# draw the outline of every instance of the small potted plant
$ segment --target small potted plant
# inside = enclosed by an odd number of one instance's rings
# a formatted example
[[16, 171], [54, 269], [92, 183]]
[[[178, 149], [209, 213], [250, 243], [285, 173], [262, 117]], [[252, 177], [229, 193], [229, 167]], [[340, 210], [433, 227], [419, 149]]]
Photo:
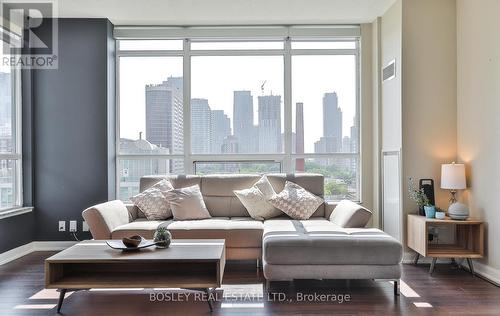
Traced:
[[429, 218], [434, 218], [435, 216], [436, 211], [435, 206], [431, 205], [430, 202], [423, 189], [417, 189], [414, 184], [412, 178], [410, 178], [409, 181], [408, 191], [410, 199], [412, 199], [420, 208], [423, 207], [425, 212], [425, 216]]
[[154, 241], [156, 245], [157, 248], [168, 248], [171, 242], [172, 237], [170, 232], [164, 227], [160, 227], [155, 231], [154, 236]]

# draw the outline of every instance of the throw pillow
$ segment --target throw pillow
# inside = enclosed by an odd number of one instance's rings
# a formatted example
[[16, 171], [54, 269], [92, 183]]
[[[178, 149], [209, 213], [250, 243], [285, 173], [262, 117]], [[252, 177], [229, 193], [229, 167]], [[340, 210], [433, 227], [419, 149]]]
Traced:
[[166, 219], [172, 216], [172, 213], [170, 209], [170, 206], [162, 191], [157, 188], [150, 188], [130, 198], [133, 203], [140, 209], [148, 220], [161, 220]]
[[179, 189], [174, 189], [163, 193], [166, 198], [170, 203], [170, 204], [174, 219], [179, 220], [185, 220], [202, 219], [211, 218], [211, 216], [207, 209], [198, 184], [193, 186]]
[[257, 220], [263, 220], [275, 217], [284, 214], [279, 210], [274, 207], [274, 206], [267, 202], [268, 199], [272, 197], [275, 193], [273, 188], [266, 176], [263, 176], [260, 180], [255, 183], [252, 187], [248, 189], [238, 190], [233, 191], [238, 198], [246, 209], [251, 217]]
[[329, 220], [335, 224], [341, 227], [348, 228], [364, 228], [372, 216], [372, 212], [360, 205], [348, 200], [341, 200], [337, 205], [331, 214]]
[[280, 193], [275, 195], [268, 200], [271, 204], [285, 213], [293, 219], [302, 220], [309, 219], [312, 215], [323, 202], [323, 199], [309, 192], [297, 184], [289, 181], [286, 181], [284, 189]]
[[283, 214], [280, 210], [276, 208], [267, 201], [261, 191], [256, 187], [250, 187], [252, 188], [241, 190], [237, 190], [233, 191], [243, 205], [247, 210], [249, 214], [253, 219], [260, 220], [264, 220], [279, 216]]
[[[154, 188], [161, 190], [159, 191], [165, 192], [174, 189], [170, 181], [166, 179], [162, 179], [162, 180], [156, 183], [149, 188], [144, 191]], [[137, 216], [139, 218], [147, 218], [146, 214], [139, 208], [137, 204], [133, 203], [140, 209], [138, 209]], [[170, 206], [167, 200], [165, 198], [166, 203], [168, 204], [167, 206], [169, 210], [169, 217], [172, 215], [170, 210]]]
[[149, 188], [156, 188], [163, 192], [169, 191], [173, 189], [175, 189], [174, 188], [170, 181], [166, 179], [163, 179], [152, 186]]

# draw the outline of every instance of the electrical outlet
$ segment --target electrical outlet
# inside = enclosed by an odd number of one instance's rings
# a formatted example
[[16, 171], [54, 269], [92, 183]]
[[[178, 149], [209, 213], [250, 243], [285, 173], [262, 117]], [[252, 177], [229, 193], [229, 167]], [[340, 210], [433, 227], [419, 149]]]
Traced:
[[77, 230], [77, 222], [76, 220], [72, 220], [70, 221], [69, 230], [71, 232], [76, 232]]
[[83, 221], [82, 224], [82, 231], [87, 232], [85, 231], [89, 231], [89, 227], [87, 223], [85, 222], [87, 221]]
[[59, 232], [63, 232], [66, 231], [66, 226], [65, 221], [59, 221]]

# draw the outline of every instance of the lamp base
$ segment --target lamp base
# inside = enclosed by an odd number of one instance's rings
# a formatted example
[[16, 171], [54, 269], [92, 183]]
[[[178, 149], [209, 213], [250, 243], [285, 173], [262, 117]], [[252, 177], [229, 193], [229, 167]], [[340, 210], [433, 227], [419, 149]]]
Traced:
[[469, 210], [466, 205], [463, 204], [458, 202], [455, 202], [450, 205], [448, 210], [448, 214], [451, 219], [458, 220], [466, 220], [469, 216]]

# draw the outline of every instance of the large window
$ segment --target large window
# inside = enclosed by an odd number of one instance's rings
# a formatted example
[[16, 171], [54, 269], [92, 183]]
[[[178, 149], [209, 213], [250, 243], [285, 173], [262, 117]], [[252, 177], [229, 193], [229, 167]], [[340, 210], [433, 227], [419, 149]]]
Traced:
[[332, 36], [325, 28], [319, 36], [250, 36], [246, 38], [207, 36], [207, 30], [188, 36], [162, 40], [138, 40], [135, 33], [133, 39], [118, 36], [119, 135], [117, 139], [118, 157], [117, 187], [120, 199], [126, 200], [138, 191], [138, 181], [141, 176], [152, 174], [178, 174], [294, 172], [316, 172], [325, 175], [325, 196], [331, 200], [347, 199], [360, 200], [359, 97], [359, 36]]
[[[0, 65], [0, 211], [17, 207], [22, 206], [21, 159], [21, 133], [20, 106], [21, 102], [20, 97], [20, 69]], [[3, 53], [0, 50], [0, 60]], [[5, 44], [0, 40], [0, 45]]]

